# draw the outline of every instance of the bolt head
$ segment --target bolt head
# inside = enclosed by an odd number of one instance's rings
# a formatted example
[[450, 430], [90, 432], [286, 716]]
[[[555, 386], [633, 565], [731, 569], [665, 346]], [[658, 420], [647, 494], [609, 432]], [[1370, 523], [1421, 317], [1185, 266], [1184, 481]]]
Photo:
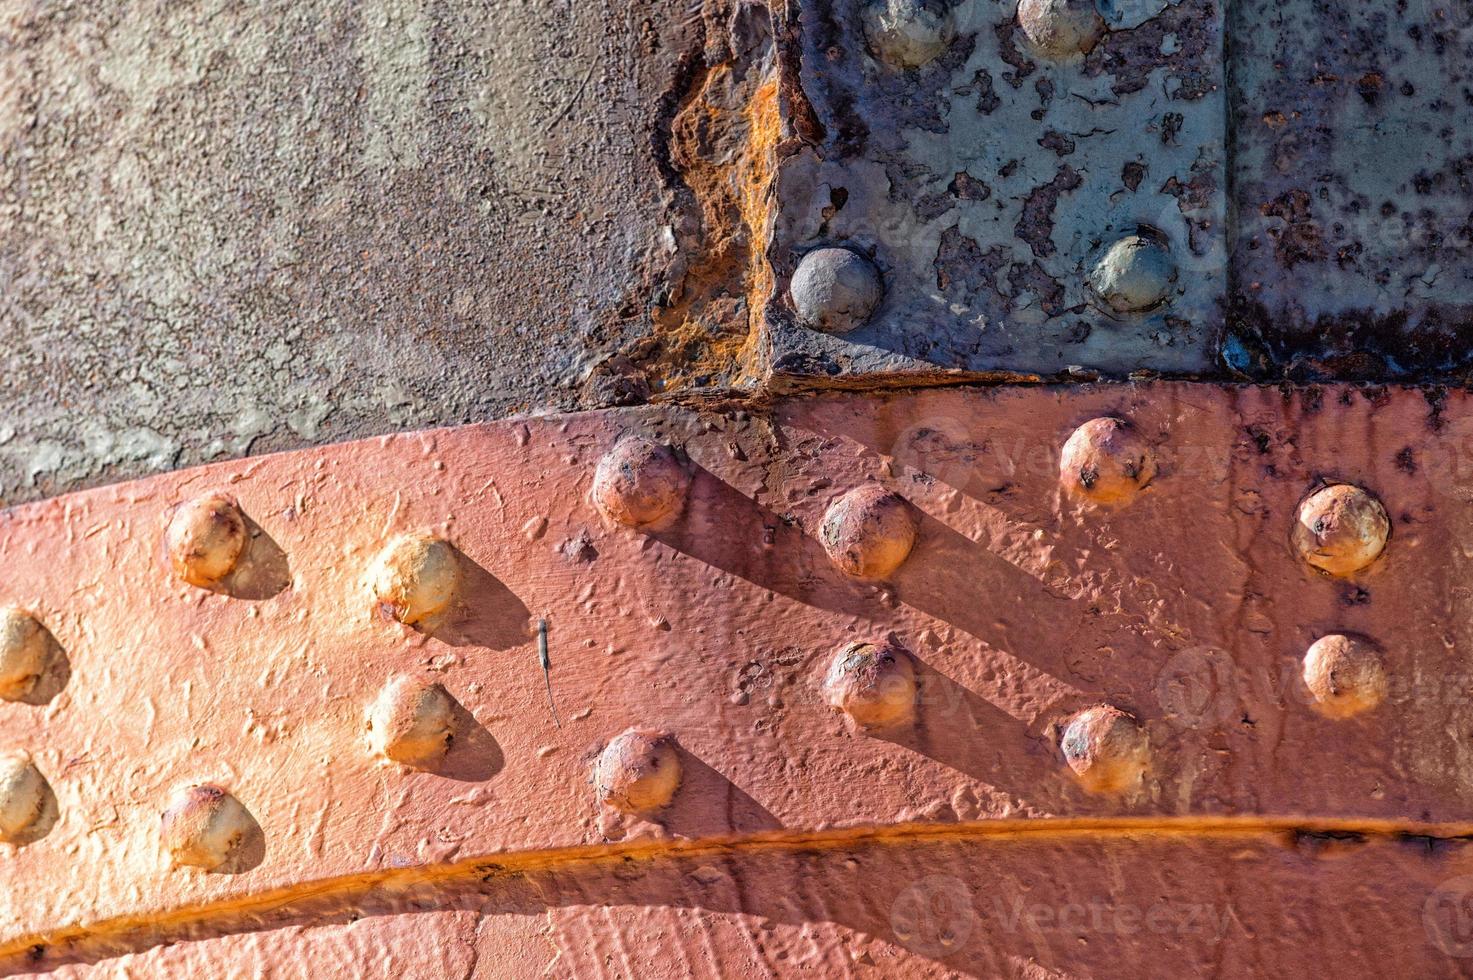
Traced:
[[46, 781], [27, 754], [20, 752], [8, 752], [0, 756], [0, 841], [16, 842], [24, 838], [40, 819], [45, 808], [47, 788]]
[[370, 574], [374, 607], [384, 616], [410, 626], [426, 623], [447, 611], [459, 593], [461, 578], [459, 555], [448, 541], [428, 534], [417, 533], [403, 535], [393, 540], [380, 555]]
[[1309, 564], [1333, 576], [1348, 576], [1369, 566], [1383, 551], [1390, 533], [1390, 523], [1383, 505], [1365, 490], [1349, 484], [1336, 484], [1320, 488], [1301, 502], [1292, 531], [1292, 542], [1299, 555]]
[[1118, 506], [1129, 503], [1149, 484], [1156, 474], [1154, 453], [1141, 435], [1126, 421], [1110, 416], [1088, 421], [1075, 430], [1066, 442], [1061, 455], [1060, 480], [1065, 491], [1075, 497], [1097, 505]]
[[905, 69], [917, 68], [933, 60], [947, 49], [955, 35], [955, 27], [950, 8], [937, 0], [872, 0], [863, 9], [863, 28], [871, 52], [880, 60], [894, 67]]
[[1102, 795], [1118, 794], [1134, 788], [1141, 780], [1149, 765], [1149, 747], [1146, 733], [1133, 716], [1112, 706], [1101, 705], [1086, 709], [1072, 717], [1064, 728], [1061, 740], [1061, 749], [1068, 765], [1082, 786], [1089, 792]]
[[866, 729], [884, 729], [910, 723], [914, 718], [917, 687], [913, 657], [894, 641], [879, 644], [856, 642], [841, 649], [830, 664], [823, 686], [825, 699], [835, 709], [843, 712], [860, 727]]
[[833, 564], [845, 574], [857, 579], [875, 581], [887, 579], [903, 564], [913, 548], [918, 535], [917, 519], [911, 505], [902, 497], [876, 484], [866, 484], [851, 490], [833, 502], [825, 513], [819, 532], [820, 541]]
[[188, 866], [212, 871], [226, 863], [254, 829], [254, 820], [242, 804], [225, 789], [209, 783], [186, 788], [175, 795], [161, 817], [161, 843], [172, 859], [175, 866]]
[[839, 247], [823, 247], [809, 252], [802, 257], [790, 283], [789, 292], [798, 319], [809, 328], [832, 333], [845, 333], [859, 326], [867, 320], [883, 297], [883, 285], [879, 271], [871, 260], [850, 249]]
[[1303, 663], [1303, 678], [1312, 698], [1311, 707], [1323, 716], [1336, 719], [1348, 718], [1375, 708], [1386, 696], [1388, 683], [1381, 655], [1375, 645], [1366, 639], [1342, 634], [1330, 634], [1315, 641], [1306, 652]]
[[431, 769], [445, 755], [454, 734], [454, 703], [442, 686], [419, 676], [403, 674], [392, 678], [369, 708], [367, 722], [371, 747], [375, 753], [389, 760], [420, 769]]
[[172, 516], [166, 534], [166, 546], [174, 573], [186, 583], [203, 588], [215, 588], [234, 571], [249, 538], [246, 518], [234, 498], [220, 491], [202, 496], [181, 505]]
[[1148, 236], [1132, 235], [1121, 239], [1110, 246], [1096, 264], [1089, 275], [1089, 284], [1097, 296], [1113, 311], [1120, 314], [1139, 314], [1155, 309], [1167, 301], [1178, 278], [1178, 268], [1165, 244]]
[[675, 518], [683, 509], [691, 480], [689, 470], [672, 447], [641, 438], [627, 438], [620, 441], [601, 459], [594, 476], [592, 498], [596, 507], [611, 521], [633, 528], [660, 528]]
[[1098, 10], [1095, 0], [1021, 0], [1018, 9], [1018, 22], [1027, 39], [1038, 52], [1052, 60], [1087, 54], [1105, 33], [1105, 22]]
[[633, 814], [648, 814], [667, 806], [672, 800], [681, 780], [681, 765], [673, 740], [667, 733], [631, 728], [614, 738], [605, 748], [595, 764], [594, 781], [600, 802], [622, 812]]
[[0, 698], [13, 701], [25, 698], [34, 688], [37, 682], [48, 670], [54, 659], [56, 644], [48, 631], [34, 616], [16, 607], [0, 608]]

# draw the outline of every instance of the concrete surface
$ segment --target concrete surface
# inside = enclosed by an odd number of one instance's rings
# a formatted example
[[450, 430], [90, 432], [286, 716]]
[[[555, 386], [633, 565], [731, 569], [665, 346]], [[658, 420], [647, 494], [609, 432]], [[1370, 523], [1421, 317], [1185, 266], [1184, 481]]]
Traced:
[[272, 2], [126, 0], [116, 4], [16, 2], [0, 14], [0, 502], [35, 498], [78, 486], [225, 457], [579, 403], [583, 378], [604, 353], [650, 333], [647, 306], [672, 261], [672, 225], [682, 210], [678, 177], [662, 171], [657, 144], [686, 59], [701, 52], [701, 19], [676, 2], [494, 4], [399, 0]]

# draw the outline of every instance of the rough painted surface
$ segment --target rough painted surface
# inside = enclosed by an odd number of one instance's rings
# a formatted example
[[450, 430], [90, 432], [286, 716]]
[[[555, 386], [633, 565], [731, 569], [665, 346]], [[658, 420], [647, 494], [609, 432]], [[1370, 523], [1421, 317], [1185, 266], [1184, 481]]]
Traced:
[[[1295, 825], [1340, 820], [1381, 833], [1466, 833], [1473, 825], [1467, 672], [1467, 549], [1473, 397], [1420, 391], [1331, 387], [1293, 391], [1158, 384], [809, 398], [777, 405], [771, 415], [639, 409], [431, 431], [178, 472], [4, 511], [0, 590], [41, 618], [66, 651], [66, 686], [44, 705], [0, 705], [3, 741], [29, 752], [57, 795], [59, 817], [46, 835], [0, 861], [1, 947], [16, 955], [71, 928], [116, 930], [128, 916], [221, 915], [249, 901], [289, 905], [325, 879], [368, 887], [381, 876], [485, 872], [524, 853], [641, 856], [686, 842], [839, 840], [845, 833], [953, 827], [964, 836], [1013, 820], [1128, 818], [1189, 834], [1206, 817]], [[282, 572], [247, 595], [209, 592], [174, 579], [160, 542], [174, 504], [224, 485], [260, 530], [246, 559]], [[680, 443], [696, 467], [685, 510], [671, 527], [648, 533], [605, 524], [588, 497], [597, 460], [631, 431]], [[427, 636], [375, 615], [366, 575], [385, 540], [411, 529], [445, 534], [465, 556], [464, 606]], [[887, 584], [853, 582], [833, 567], [815, 535], [833, 498], [869, 480], [905, 496], [921, 519], [916, 547]], [[1378, 496], [1394, 524], [1384, 555], [1354, 578], [1330, 579], [1300, 561], [1289, 534], [1299, 501], [1320, 481], [1352, 481]], [[839, 648], [894, 633], [914, 655], [920, 694], [913, 728], [876, 734], [853, 730], [825, 701], [823, 677]], [[157, 840], [159, 814], [176, 788], [206, 781], [228, 789], [261, 827], [261, 847], [232, 875], [169, 870]], [[433, 676], [460, 704], [459, 738], [434, 772], [408, 772], [371, 756], [363, 713], [392, 674]], [[1155, 476], [1126, 508], [1098, 510], [1060, 491], [1058, 449], [1082, 421], [1107, 414], [1129, 418], [1157, 459]], [[669, 731], [681, 751], [682, 782], [670, 807], [644, 819], [599, 810], [590, 766], [606, 740], [633, 726]], [[1148, 731], [1151, 759], [1143, 782], [1118, 796], [1087, 795], [1073, 780], [1057, 744], [1064, 720], [1102, 701], [1132, 713]], [[1386, 650], [1387, 698], [1374, 710], [1343, 722], [1320, 717], [1297, 684], [1309, 644], [1331, 631], [1366, 635]], [[537, 656], [532, 624], [546, 618], [557, 725]], [[85, 889], [56, 869], [86, 869]]]
[[825, 849], [726, 850], [704, 855], [536, 869], [312, 904], [266, 916], [224, 918], [225, 935], [183, 929], [166, 934], [180, 942], [135, 950], [125, 943], [47, 949], [35, 962], [13, 964], [27, 975], [52, 966], [59, 977], [217, 976], [338, 977], [672, 978], [797, 977], [1043, 978], [1322, 975], [1329, 960], [1337, 978], [1466, 977], [1473, 967], [1459, 903], [1468, 901], [1473, 858], [1464, 842], [1429, 849], [1422, 841], [1368, 841], [1247, 833], [1210, 840], [1142, 835], [1095, 840], [1060, 838], [899, 842]]
[[[948, 371], [1055, 376], [1077, 365], [1119, 376], [1138, 370], [1186, 374], [1210, 369], [1225, 287], [1225, 119], [1221, 7], [1210, 0], [1121, 4], [1107, 20], [1108, 32], [1087, 55], [1050, 59], [1033, 50], [1017, 25], [1013, 0], [974, 0], [954, 6], [956, 38], [938, 59], [910, 71], [886, 64], [865, 47], [861, 0], [828, 0], [803, 5], [803, 81], [824, 135], [781, 162], [777, 186], [779, 215], [771, 255], [780, 284], [786, 282], [802, 252], [842, 242], [872, 255], [885, 274], [886, 298], [867, 325], [838, 339], [794, 326], [781, 303], [770, 313], [775, 374], [822, 379], [897, 371], [925, 375]], [[1116, 241], [1143, 230], [1161, 238], [1178, 269], [1166, 303], [1146, 313], [1118, 313], [1089, 289], [1090, 272]]]
[[1231, 7], [1234, 151], [1232, 327], [1223, 352], [1229, 366], [1255, 377], [1415, 378], [1447, 373], [1465, 374], [1473, 354], [1473, 80], [1473, 6], [1454, 0], [1414, 0], [1355, 4], [1245, 0]]

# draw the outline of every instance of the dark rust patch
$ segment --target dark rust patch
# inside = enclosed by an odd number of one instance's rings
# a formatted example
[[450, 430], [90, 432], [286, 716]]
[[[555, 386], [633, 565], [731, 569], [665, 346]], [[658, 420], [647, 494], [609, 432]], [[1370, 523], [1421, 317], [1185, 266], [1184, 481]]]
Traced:
[[988, 303], [1001, 307], [1007, 300], [997, 285], [998, 274], [1011, 260], [1010, 250], [998, 245], [984, 251], [975, 240], [963, 234], [954, 226], [943, 232], [934, 265], [937, 289], [972, 302], [984, 294]]
[[[1091, 76], [1104, 74], [1114, 77], [1110, 88], [1118, 96], [1144, 90], [1155, 72], [1165, 70], [1168, 87], [1174, 99], [1193, 101], [1203, 98], [1216, 87], [1216, 80], [1202, 66], [1216, 64], [1221, 59], [1211, 50], [1217, 39], [1209, 26], [1217, 20], [1217, 7], [1211, 0], [1190, 0], [1167, 8], [1134, 29], [1110, 31], [1086, 58], [1085, 72]], [[1174, 46], [1165, 45], [1168, 36], [1174, 38]]]
[[1016, 263], [1011, 267], [1008, 276], [1008, 281], [1015, 294], [1024, 291], [1033, 292], [1039, 299], [1039, 306], [1050, 316], [1056, 316], [1069, 310], [1064, 301], [1064, 287], [1050, 276], [1037, 261], [1028, 264]]
[[1362, 311], [1309, 318], [1292, 307], [1271, 310], [1261, 302], [1241, 301], [1231, 310], [1223, 350], [1227, 366], [1249, 377], [1265, 380], [1280, 378], [1298, 382], [1331, 380], [1375, 381], [1390, 378], [1465, 378], [1473, 364], [1473, 319], [1466, 311], [1436, 307], [1420, 310], [1416, 318], [1406, 309], [1384, 314]]
[[1323, 260], [1326, 256], [1322, 230], [1312, 214], [1309, 194], [1301, 189], [1287, 190], [1271, 201], [1260, 206], [1260, 214], [1284, 221], [1281, 226], [1269, 228], [1267, 233], [1273, 241], [1276, 257], [1285, 268], [1290, 269], [1302, 262], [1315, 262]]
[[1081, 186], [1083, 179], [1077, 171], [1067, 164], [1062, 164], [1052, 179], [1030, 192], [1024, 203], [1020, 219], [1015, 229], [1017, 236], [1029, 245], [1034, 255], [1040, 258], [1046, 258], [1054, 254], [1056, 250], [1051, 238], [1054, 222], [1054, 209], [1060, 196]]

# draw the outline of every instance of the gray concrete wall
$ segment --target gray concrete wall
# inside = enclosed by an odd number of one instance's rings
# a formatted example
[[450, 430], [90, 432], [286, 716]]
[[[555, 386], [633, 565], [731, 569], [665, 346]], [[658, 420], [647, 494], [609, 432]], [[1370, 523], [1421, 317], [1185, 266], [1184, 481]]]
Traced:
[[647, 332], [650, 285], [669, 266], [669, 213], [679, 202], [653, 151], [666, 93], [678, 84], [681, 58], [700, 51], [701, 21], [673, 0], [616, 0], [609, 4], [379, 0], [18, 2], [0, 9], [0, 497], [10, 503], [107, 480], [241, 454], [578, 403], [579, 383], [600, 355]]

